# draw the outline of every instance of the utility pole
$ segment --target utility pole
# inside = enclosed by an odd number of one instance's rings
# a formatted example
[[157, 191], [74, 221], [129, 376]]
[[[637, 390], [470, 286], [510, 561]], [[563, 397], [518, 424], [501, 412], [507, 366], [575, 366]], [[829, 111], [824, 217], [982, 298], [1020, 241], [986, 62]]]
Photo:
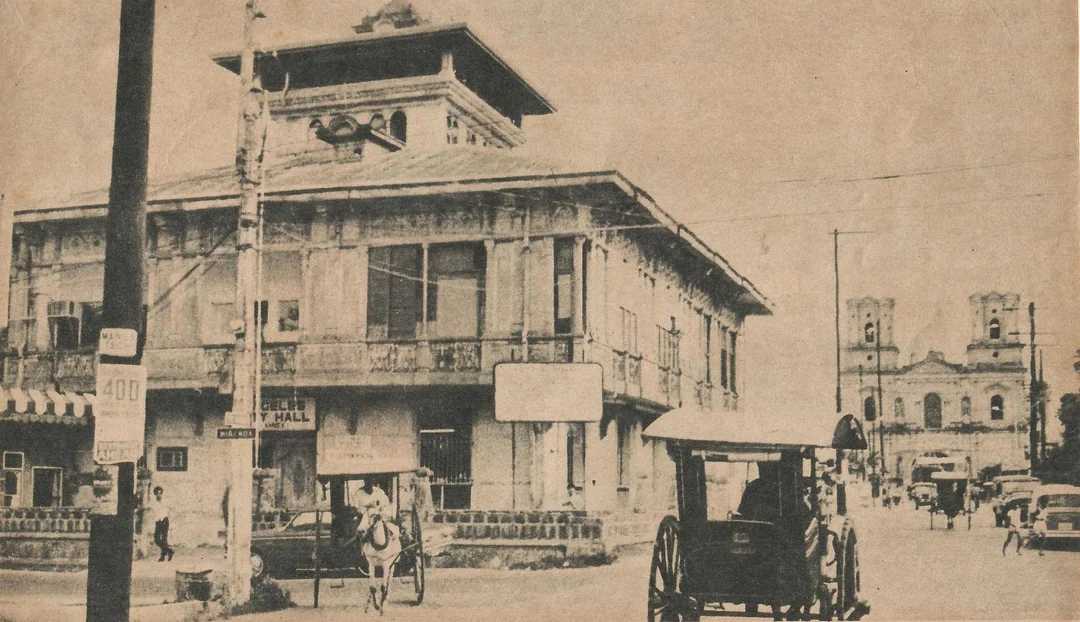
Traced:
[[1039, 437], [1039, 449], [1040, 463], [1046, 460], [1046, 429], [1047, 425], [1046, 418], [1046, 386], [1044, 378], [1043, 352], [1041, 348], [1039, 352], [1038, 392], [1038, 411], [1040, 428]]
[[841, 349], [839, 309], [839, 303], [840, 299], [839, 286], [838, 242], [840, 233], [838, 229], [834, 229], [832, 233], [834, 240], [834, 274], [835, 296], [835, 327], [836, 383], [836, 393], [835, 397], [837, 418], [842, 417], [841, 363]]
[[1038, 383], [1036, 367], [1035, 340], [1036, 333], [1035, 318], [1035, 303], [1030, 301], [1028, 309], [1030, 324], [1030, 393], [1029, 454], [1031, 474], [1034, 475], [1039, 465], [1038, 448]]
[[[263, 16], [256, 6], [256, 0], [245, 0], [243, 31], [244, 44], [242, 53], [240, 74], [242, 87], [236, 158], [236, 165], [240, 186], [240, 201], [237, 237], [237, 277], [236, 312], [243, 321], [236, 333], [234, 356], [234, 383], [230, 418], [226, 423], [236, 427], [255, 428], [256, 349], [261, 327], [256, 320], [257, 294], [258, 227], [259, 217], [259, 186], [261, 182], [262, 144], [259, 128], [262, 112], [260, 97], [262, 91], [255, 64], [255, 20]], [[229, 562], [228, 596], [230, 603], [236, 605], [248, 602], [251, 596], [251, 573], [250, 554], [252, 522], [253, 454], [253, 440], [229, 440], [230, 476], [228, 540]]]
[[881, 342], [882, 336], [880, 322], [880, 318], [877, 318], [875, 326], [876, 369], [878, 408], [878, 425], [879, 445], [878, 450], [882, 476], [884, 476], [886, 468], [885, 440], [884, 427], [884, 416], [885, 412], [883, 398], [881, 360]]
[[[109, 201], [107, 213], [102, 327], [135, 331], [137, 344], [130, 356], [100, 356], [100, 364], [140, 366], [145, 333], [143, 302], [145, 219], [155, 6], [154, 0], [123, 0], [121, 4], [117, 83]], [[115, 484], [117, 493], [116, 515], [92, 516], [89, 548], [86, 620], [90, 622], [124, 622], [129, 619], [135, 502], [135, 463], [119, 462]], [[146, 429], [145, 422], [137, 432], [139, 447]], [[145, 410], [145, 384], [140, 390]]]

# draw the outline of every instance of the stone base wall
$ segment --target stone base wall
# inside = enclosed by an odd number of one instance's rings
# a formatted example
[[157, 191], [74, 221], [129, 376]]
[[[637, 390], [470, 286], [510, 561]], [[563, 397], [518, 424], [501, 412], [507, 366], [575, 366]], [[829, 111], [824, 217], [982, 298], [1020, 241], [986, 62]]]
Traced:
[[89, 510], [81, 508], [62, 508], [5, 508], [0, 511], [0, 567], [13, 568], [41, 568], [76, 569], [86, 567], [88, 558], [90, 522]]

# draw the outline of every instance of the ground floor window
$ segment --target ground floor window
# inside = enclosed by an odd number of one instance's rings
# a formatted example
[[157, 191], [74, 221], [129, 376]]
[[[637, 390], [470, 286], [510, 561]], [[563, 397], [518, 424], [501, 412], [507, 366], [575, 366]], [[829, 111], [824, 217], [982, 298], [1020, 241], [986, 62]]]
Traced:
[[420, 416], [420, 465], [432, 471], [431, 486], [433, 504], [439, 509], [468, 509], [471, 504], [472, 475], [471, 470], [471, 435], [472, 413], [467, 411], [446, 411], [435, 407]]
[[187, 471], [188, 466], [187, 453], [187, 447], [158, 447], [156, 454], [156, 463], [158, 471]]

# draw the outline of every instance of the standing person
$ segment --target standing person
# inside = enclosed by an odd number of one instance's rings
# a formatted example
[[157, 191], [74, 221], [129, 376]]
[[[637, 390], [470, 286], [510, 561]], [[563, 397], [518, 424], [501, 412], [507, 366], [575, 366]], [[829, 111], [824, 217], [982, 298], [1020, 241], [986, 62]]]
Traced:
[[1021, 547], [1023, 543], [1023, 537], [1021, 531], [1021, 514], [1020, 507], [1017, 505], [1011, 508], [1006, 515], [1008, 532], [1007, 537], [1002, 547], [1002, 554], [1004, 557], [1009, 544], [1015, 535], [1016, 541], [1016, 551], [1017, 555], [1021, 555]]
[[159, 562], [173, 559], [174, 550], [168, 543], [168, 537], [170, 525], [169, 518], [169, 507], [163, 496], [163, 487], [155, 486], [153, 490], [154, 499], [150, 503], [149, 512], [151, 518], [154, 522], [154, 542], [160, 550]]
[[1041, 506], [1035, 505], [1030, 513], [1031, 523], [1031, 529], [1029, 535], [1029, 541], [1034, 543], [1037, 548], [1039, 556], [1044, 556], [1043, 548], [1045, 541], [1047, 529], [1045, 514]]

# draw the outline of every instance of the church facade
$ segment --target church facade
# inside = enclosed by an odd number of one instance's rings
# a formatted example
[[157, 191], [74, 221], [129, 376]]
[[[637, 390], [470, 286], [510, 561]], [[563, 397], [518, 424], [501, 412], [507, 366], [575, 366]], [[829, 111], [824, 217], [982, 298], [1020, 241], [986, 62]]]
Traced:
[[842, 362], [844, 395], [851, 411], [858, 409], [868, 433], [873, 432], [873, 455], [879, 455], [888, 474], [909, 479], [913, 458], [926, 453], [942, 452], [971, 458], [973, 473], [992, 464], [1019, 465], [1026, 463], [1028, 446], [1028, 370], [1024, 364], [1024, 345], [1019, 338], [1018, 314], [1021, 299], [1017, 293], [978, 293], [969, 297], [971, 335], [964, 362], [949, 362], [941, 351], [931, 350], [919, 361], [920, 352], [910, 352], [910, 363], [902, 366], [893, 331], [895, 301], [890, 298], [857, 298], [847, 300], [847, 330]]

